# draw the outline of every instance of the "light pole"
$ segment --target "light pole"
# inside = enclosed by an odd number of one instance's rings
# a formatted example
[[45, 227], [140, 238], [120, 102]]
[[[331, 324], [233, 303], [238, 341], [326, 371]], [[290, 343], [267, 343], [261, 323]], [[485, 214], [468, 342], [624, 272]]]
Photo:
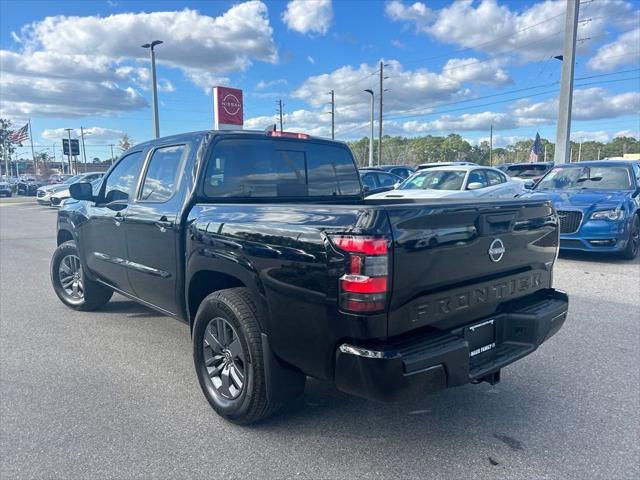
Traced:
[[143, 44], [141, 48], [149, 48], [150, 50], [151, 65], [152, 77], [152, 86], [153, 118], [153, 128], [156, 140], [159, 137], [158, 109], [157, 100], [156, 70], [155, 63], [155, 54], [154, 47], [164, 42], [160, 40], [155, 40], [150, 43]]
[[374, 128], [374, 93], [372, 89], [367, 89], [363, 90], [371, 95], [370, 110], [370, 130], [369, 149], [368, 166], [371, 167], [373, 166], [373, 150]]

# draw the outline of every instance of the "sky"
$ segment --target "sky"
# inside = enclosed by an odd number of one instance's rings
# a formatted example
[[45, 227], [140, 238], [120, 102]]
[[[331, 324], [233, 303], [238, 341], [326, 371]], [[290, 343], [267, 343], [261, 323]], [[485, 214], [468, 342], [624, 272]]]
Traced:
[[[66, 135], [64, 128], [85, 129], [89, 157], [108, 158], [110, 146], [126, 131], [137, 143], [152, 137], [149, 51], [139, 46], [157, 38], [165, 43], [156, 47], [160, 129], [162, 135], [213, 128], [211, 86], [222, 85], [244, 89], [245, 129], [263, 129], [276, 121], [277, 100], [283, 100], [285, 129], [330, 137], [330, 90], [335, 92], [336, 139], [353, 140], [369, 134], [370, 96], [363, 90], [374, 89], [378, 116], [379, 62], [384, 63], [384, 134], [410, 136], [459, 134], [474, 144], [486, 139], [493, 123], [495, 147], [540, 135], [554, 140], [561, 61], [553, 57], [562, 54], [566, 2], [553, 0], [535, 1], [464, 0], [456, 1], [357, 0], [143, 1], [67, 1], [5, 0], [0, 1], [0, 117], [12, 120], [17, 128], [31, 118], [36, 150], [60, 153], [60, 139]], [[640, 0], [581, 0], [572, 131], [573, 140], [606, 140], [623, 135], [640, 136]]]

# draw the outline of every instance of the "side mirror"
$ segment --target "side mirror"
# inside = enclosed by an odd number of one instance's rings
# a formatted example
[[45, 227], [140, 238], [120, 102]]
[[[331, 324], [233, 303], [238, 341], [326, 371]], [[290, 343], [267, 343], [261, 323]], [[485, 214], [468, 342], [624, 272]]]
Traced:
[[363, 187], [363, 193], [366, 193], [370, 191], [372, 189], [369, 186], [365, 185]]
[[530, 190], [534, 188], [535, 184], [536, 183], [532, 180], [529, 180], [525, 182], [523, 186], [524, 188]]
[[77, 200], [83, 200], [90, 201], [94, 199], [93, 194], [93, 189], [90, 183], [81, 182], [70, 185], [69, 189], [71, 197]]
[[480, 182], [472, 182], [467, 185], [467, 190], [474, 190], [478, 189], [483, 188], [484, 185]]

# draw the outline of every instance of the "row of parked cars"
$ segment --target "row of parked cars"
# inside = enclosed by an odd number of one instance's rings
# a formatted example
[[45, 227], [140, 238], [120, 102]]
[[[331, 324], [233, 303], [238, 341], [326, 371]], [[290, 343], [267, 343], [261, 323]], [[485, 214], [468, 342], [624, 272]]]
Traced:
[[104, 176], [104, 172], [89, 172], [87, 173], [80, 174], [73, 176], [68, 176], [58, 183], [52, 183], [38, 187], [36, 191], [36, 199], [38, 203], [55, 207], [60, 207], [63, 201], [71, 197], [69, 189], [72, 184], [83, 182], [94, 182], [100, 179]]
[[626, 259], [635, 259], [640, 249], [640, 161], [602, 160], [559, 165], [548, 162], [500, 165], [495, 168], [477, 165], [469, 162], [447, 162], [423, 164], [415, 168], [395, 165], [360, 169], [360, 174], [367, 199], [463, 199], [512, 198], [516, 197], [533, 198], [544, 197], [552, 199], [559, 215], [561, 226], [561, 249], [615, 253]]

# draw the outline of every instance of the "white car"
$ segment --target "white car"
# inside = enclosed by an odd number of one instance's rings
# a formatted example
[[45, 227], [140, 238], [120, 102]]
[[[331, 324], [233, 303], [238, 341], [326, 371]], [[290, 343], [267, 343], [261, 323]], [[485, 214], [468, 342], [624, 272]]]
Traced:
[[514, 198], [527, 191], [525, 182], [512, 180], [505, 174], [496, 168], [474, 165], [459, 165], [457, 166], [435, 167], [426, 170], [418, 171], [393, 190], [368, 196], [367, 199], [395, 199], [400, 198], [423, 199], [447, 198], [456, 199], [489, 198]]
[[49, 195], [49, 201], [51, 206], [56, 207], [60, 207], [63, 201], [70, 198], [70, 194], [69, 190], [70, 184], [81, 182], [92, 182], [98, 180], [104, 176], [104, 172], [91, 172], [75, 176], [77, 177], [72, 177], [73, 181], [68, 183], [63, 184], [64, 188], [57, 190]]
[[63, 183], [46, 185], [39, 187], [36, 192], [36, 199], [38, 203], [45, 205], [51, 205], [51, 196], [56, 192], [64, 190], [68, 190], [70, 184], [75, 183], [82, 175], [76, 175], [66, 179]]

